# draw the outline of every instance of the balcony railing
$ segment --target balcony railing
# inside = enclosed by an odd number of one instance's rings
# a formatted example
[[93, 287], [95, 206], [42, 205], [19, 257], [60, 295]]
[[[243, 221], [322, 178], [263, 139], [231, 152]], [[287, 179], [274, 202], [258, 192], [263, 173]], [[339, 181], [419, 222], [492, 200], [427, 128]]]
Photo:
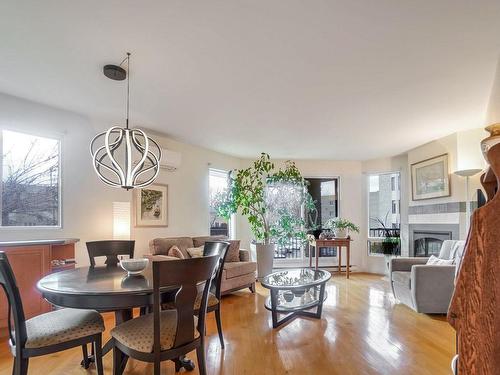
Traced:
[[[285, 245], [276, 245], [275, 255], [274, 258], [277, 259], [300, 259], [309, 258], [309, 248], [306, 243], [299, 239], [292, 239]], [[320, 247], [319, 252], [320, 257], [337, 257], [337, 247]], [[312, 255], [315, 256], [315, 249], [311, 247]]]

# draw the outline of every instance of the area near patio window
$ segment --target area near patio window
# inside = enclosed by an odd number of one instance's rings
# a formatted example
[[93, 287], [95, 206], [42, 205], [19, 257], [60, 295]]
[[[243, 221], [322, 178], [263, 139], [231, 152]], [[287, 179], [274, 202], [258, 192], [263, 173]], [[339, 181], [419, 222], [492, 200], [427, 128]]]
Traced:
[[1, 227], [25, 227], [42, 226], [55, 227], [60, 226], [60, 144], [59, 140], [10, 131], [3, 129], [0, 133], [1, 140], [0, 144], [2, 148], [0, 153], [2, 160], [1, 177]]
[[219, 235], [230, 236], [230, 225], [232, 220], [226, 220], [218, 215], [215, 209], [217, 200], [221, 198], [223, 193], [229, 188], [229, 176], [227, 171], [210, 168], [209, 171], [209, 209], [210, 221], [209, 225], [210, 235]]
[[386, 232], [383, 228], [391, 229], [391, 233], [399, 232], [400, 224], [400, 172], [391, 172], [389, 173], [373, 174], [368, 176], [368, 226], [369, 230], [368, 237], [368, 248], [369, 254], [380, 254], [382, 251], [380, 247]]

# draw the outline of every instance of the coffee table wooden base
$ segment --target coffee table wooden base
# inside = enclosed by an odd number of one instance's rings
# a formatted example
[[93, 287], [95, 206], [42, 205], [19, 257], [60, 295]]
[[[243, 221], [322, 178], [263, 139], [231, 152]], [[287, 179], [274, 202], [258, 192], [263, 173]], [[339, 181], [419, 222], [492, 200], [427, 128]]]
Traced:
[[[299, 308], [291, 309], [281, 308], [274, 303], [273, 305], [273, 299], [278, 297], [272, 295], [277, 291], [271, 290], [271, 296], [267, 298], [265, 304], [265, 308], [271, 312], [272, 316], [273, 328], [277, 328], [280, 326], [297, 317], [306, 317], [310, 318], [321, 319], [322, 313], [323, 303], [327, 298], [327, 293], [324, 289], [324, 285], [321, 286], [322, 291], [320, 293], [320, 299], [310, 304], [302, 306]], [[281, 315], [285, 315], [285, 317], [280, 319], [279, 316]], [[315, 312], [311, 312], [312, 308], [317, 310]]]

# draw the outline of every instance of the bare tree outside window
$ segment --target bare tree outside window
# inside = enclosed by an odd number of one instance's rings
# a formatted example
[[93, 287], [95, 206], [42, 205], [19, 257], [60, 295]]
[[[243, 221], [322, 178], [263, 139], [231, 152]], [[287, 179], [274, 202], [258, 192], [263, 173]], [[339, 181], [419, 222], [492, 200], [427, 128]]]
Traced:
[[60, 166], [60, 149], [58, 140], [9, 131], [2, 131], [2, 148], [1, 225], [5, 227], [44, 226], [60, 226], [60, 196], [59, 192], [60, 186], [59, 182]]

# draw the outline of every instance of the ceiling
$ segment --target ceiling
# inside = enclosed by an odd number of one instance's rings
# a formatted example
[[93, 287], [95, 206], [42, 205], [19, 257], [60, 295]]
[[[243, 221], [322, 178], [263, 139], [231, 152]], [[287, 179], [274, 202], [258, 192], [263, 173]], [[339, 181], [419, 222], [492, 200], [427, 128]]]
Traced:
[[264, 150], [276, 158], [362, 160], [398, 154], [421, 144], [456, 131], [482, 126], [500, 49], [500, 0], [376, 0], [257, 0], [139, 1], [131, 0], [41, 1], [3, 0], [0, 4], [0, 91], [114, 123], [123, 121], [125, 84], [109, 80], [102, 75], [102, 65], [119, 62], [131, 50], [131, 124], [160, 131], [176, 139], [240, 157], [254, 157]]

